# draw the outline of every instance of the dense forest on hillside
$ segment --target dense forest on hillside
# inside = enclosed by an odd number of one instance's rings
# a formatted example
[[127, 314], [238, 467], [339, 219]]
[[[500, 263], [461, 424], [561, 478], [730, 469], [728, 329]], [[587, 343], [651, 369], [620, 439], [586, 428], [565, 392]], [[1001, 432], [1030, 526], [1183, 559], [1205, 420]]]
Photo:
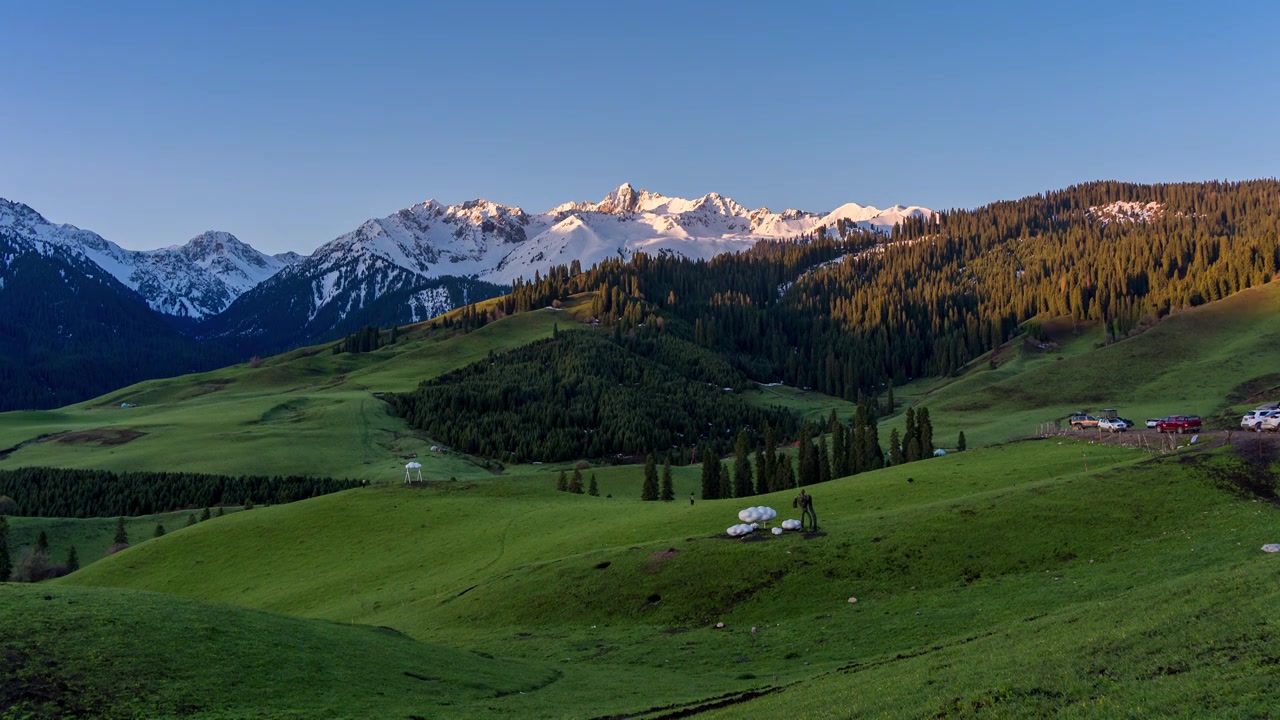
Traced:
[[231, 476], [194, 473], [116, 472], [101, 470], [31, 467], [0, 471], [0, 496], [9, 496], [17, 505], [14, 515], [41, 517], [71, 517], [78, 518], [146, 515], [182, 509], [251, 503], [256, 505], [286, 503], [318, 496], [358, 486], [359, 481], [297, 476]]
[[581, 292], [595, 293], [594, 313], [621, 335], [662, 318], [670, 332], [718, 353], [757, 382], [779, 380], [849, 399], [924, 375], [947, 375], [1020, 332], [1020, 324], [1040, 314], [1103, 322], [1111, 337], [1120, 337], [1168, 313], [1214, 300], [1272, 279], [1280, 268], [1280, 181], [1157, 185], [1098, 182], [970, 210], [954, 210], [896, 227], [889, 239], [845, 229], [836, 240], [824, 231], [791, 243], [762, 243], [750, 251], [697, 262], [669, 255], [610, 261], [585, 271], [573, 266], [554, 268], [547, 276], [517, 283], [500, 310], [513, 313]]
[[764, 411], [745, 403], [739, 392], [753, 385], [720, 357], [651, 327], [640, 327], [618, 342], [594, 331], [559, 332], [556, 336], [434, 378], [410, 393], [388, 394], [386, 400], [414, 426], [464, 452], [517, 462], [550, 461], [689, 448], [707, 441], [731, 443], [741, 429], [776, 426], [783, 435], [793, 432], [796, 420], [783, 410]]
[[0, 233], [0, 257], [10, 256], [0, 267], [0, 411], [50, 408], [80, 401], [141, 380], [207, 370], [235, 362], [236, 358], [228, 349], [215, 343], [199, 343], [181, 334], [133, 293], [108, 275], [72, 264], [76, 258], [23, 254]]

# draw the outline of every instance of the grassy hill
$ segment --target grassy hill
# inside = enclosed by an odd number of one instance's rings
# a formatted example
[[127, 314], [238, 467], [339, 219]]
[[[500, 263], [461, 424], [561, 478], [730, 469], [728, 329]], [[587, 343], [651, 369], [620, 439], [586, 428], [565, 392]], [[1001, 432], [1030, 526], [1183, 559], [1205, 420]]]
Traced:
[[0, 413], [0, 449], [20, 446], [0, 462], [0, 466], [43, 465], [131, 470], [183, 470], [243, 474], [297, 474], [386, 480], [404, 476], [402, 455], [416, 454], [430, 476], [478, 476], [485, 472], [461, 457], [430, 453], [432, 440], [410, 430], [400, 419], [392, 416], [373, 392], [411, 390], [420, 380], [483, 358], [488, 354], [550, 336], [556, 323], [575, 323], [570, 312], [547, 309], [509, 317], [463, 336], [421, 325], [409, 330], [399, 342], [370, 353], [333, 355], [326, 346], [305, 348], [265, 360], [260, 367], [239, 365], [208, 373], [144, 382], [88, 402], [53, 411]]
[[[1257, 547], [1275, 540], [1276, 507], [1223, 489], [1249, 469], [1225, 451], [1159, 456], [1079, 441], [1047, 440], [996, 447], [847, 478], [813, 488], [824, 534], [728, 540], [723, 533], [743, 503], [732, 500], [669, 504], [573, 496], [517, 481], [443, 483], [427, 488], [382, 485], [231, 516], [134, 547], [58, 582], [59, 589], [86, 586], [155, 591], [315, 619], [391, 627], [418, 640], [555, 669], [560, 679], [536, 690], [455, 705], [459, 716], [588, 717], [624, 713], [644, 718], [728, 702], [725, 717], [782, 709], [802, 717], [1030, 715], [1112, 716], [1117, 708], [1151, 717], [1208, 708], [1217, 716], [1255, 716], [1275, 705], [1272, 644], [1280, 567]], [[792, 516], [789, 493], [755, 499]]]
[[997, 369], [991, 369], [985, 357], [956, 380], [922, 379], [895, 391], [896, 399], [929, 407], [939, 445], [951, 445], [962, 429], [970, 445], [1000, 442], [1033, 434], [1039, 424], [1064, 419], [1074, 411], [1115, 407], [1133, 421], [1176, 414], [1204, 415], [1210, 428], [1235, 429], [1241, 413], [1261, 403], [1280, 400], [1280, 371], [1274, 361], [1280, 338], [1280, 283], [1272, 283], [1168, 317], [1139, 335], [1104, 347], [1094, 347], [1104, 339], [1099, 327], [1085, 327], [1078, 335], [1069, 324], [1046, 324], [1057, 347], [1042, 350], [1019, 338], [997, 353]]
[[0, 716], [17, 718], [316, 717], [466, 717], [454, 707], [481, 708], [485, 699], [534, 690], [556, 680], [555, 669], [518, 661], [495, 659], [412, 640], [388, 629], [301, 619], [161, 594], [107, 589], [0, 584]]

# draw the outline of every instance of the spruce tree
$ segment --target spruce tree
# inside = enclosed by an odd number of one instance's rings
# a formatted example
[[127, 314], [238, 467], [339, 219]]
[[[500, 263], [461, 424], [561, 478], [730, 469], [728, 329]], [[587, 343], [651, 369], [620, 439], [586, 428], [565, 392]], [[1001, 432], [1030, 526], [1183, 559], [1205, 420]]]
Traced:
[[69, 573], [77, 571], [80, 567], [80, 564], [76, 547], [73, 544], [70, 548], [65, 564], [66, 569]]
[[878, 423], [873, 416], [869, 421], [865, 434], [865, 440], [868, 457], [868, 469], [877, 469], [885, 467], [884, 454], [878, 440]]
[[889, 441], [889, 464], [895, 466], [903, 463], [902, 448], [901, 449], [900, 438], [896, 427], [891, 430]]
[[668, 454], [664, 460], [661, 479], [661, 490], [660, 499], [665, 502], [669, 502], [674, 501], [674, 493], [672, 469], [670, 455]]
[[801, 425], [797, 449], [798, 453], [797, 461], [798, 467], [798, 481], [801, 486], [812, 484], [817, 480], [816, 476], [817, 472], [815, 454], [811, 440], [811, 427], [807, 421]]
[[599, 497], [599, 489], [595, 473], [593, 473], [590, 477], [588, 493], [589, 495]]
[[702, 451], [701, 498], [706, 500], [719, 498], [720, 486], [720, 463], [716, 452], [709, 446], [705, 446]]
[[892, 414], [895, 403], [893, 389], [893, 383], [890, 379], [888, 383], [886, 403], [883, 414], [887, 416]]
[[771, 492], [778, 489], [777, 470], [777, 462], [776, 435], [772, 426], [767, 426], [765, 433], [764, 458], [764, 469], [762, 477], [758, 481], [759, 486], [764, 489], [763, 492]]
[[198, 523], [197, 517], [195, 513], [191, 513], [188, 518], [187, 527], [193, 526]]
[[763, 446], [756, 448], [755, 467], [755, 490], [754, 494], [764, 494], [769, 492], [768, 485], [768, 476], [766, 472], [766, 462]]
[[561, 470], [558, 476], [556, 484], [556, 491], [566, 492], [568, 489], [568, 483], [565, 471]]
[[128, 535], [125, 526], [124, 516], [120, 516], [118, 519], [115, 533], [113, 541], [114, 545], [128, 544]]
[[739, 433], [735, 444], [734, 485], [734, 496], [739, 498], [751, 496], [754, 492], [752, 477], [750, 457], [750, 442], [747, 432], [744, 430]]
[[913, 461], [922, 459], [923, 457], [921, 453], [920, 443], [918, 439], [914, 437], [908, 440], [904, 452], [904, 456], [907, 461]]
[[12, 573], [12, 560], [8, 545], [9, 535], [9, 528], [6, 516], [0, 515], [0, 582], [6, 582]]
[[797, 480], [794, 469], [794, 464], [790, 456], [781, 453], [779, 457], [778, 486], [777, 490], [783, 490], [792, 489], [799, 486]]
[[582, 472], [576, 468], [575, 468], [568, 485], [568, 491], [577, 494], [583, 494], [584, 490]]
[[224, 507], [220, 505], [216, 514], [217, 517], [223, 517], [225, 514], [225, 509]]
[[833, 479], [832, 474], [832, 468], [827, 440], [825, 434], [819, 436], [817, 448], [818, 466], [818, 482], [827, 482]]
[[960, 431], [958, 436], [957, 443], [957, 451], [964, 451], [967, 449], [967, 445], [965, 435], [963, 431]]
[[851, 473], [846, 471], [847, 464], [846, 450], [847, 446], [845, 429], [839, 422], [833, 408], [828, 428], [832, 437], [831, 458], [831, 472], [834, 477], [842, 477]]
[[659, 481], [654, 458], [650, 453], [646, 458], [644, 470], [644, 479], [642, 489], [642, 495], [641, 499], [645, 501], [657, 501], [659, 497]]
[[[916, 419], [916, 414], [914, 408], [908, 407], [905, 413], [905, 420], [904, 431], [901, 438], [904, 449], [904, 461], [909, 462], [914, 461], [919, 459], [919, 431]], [[917, 441], [914, 452], [908, 450], [913, 439]]]
[[212, 515], [211, 509], [207, 505], [201, 514], [200, 519], [201, 522], [211, 519]]
[[38, 533], [34, 548], [34, 552], [37, 554], [48, 554], [49, 550], [49, 543], [46, 531], [42, 530]]
[[153, 538], [157, 538], [161, 537], [166, 534], [166, 530], [163, 524], [157, 523], [154, 530]]
[[931, 457], [935, 449], [933, 438], [933, 430], [928, 408], [922, 407], [917, 415], [917, 420], [919, 431], [919, 441], [922, 457], [926, 458]]

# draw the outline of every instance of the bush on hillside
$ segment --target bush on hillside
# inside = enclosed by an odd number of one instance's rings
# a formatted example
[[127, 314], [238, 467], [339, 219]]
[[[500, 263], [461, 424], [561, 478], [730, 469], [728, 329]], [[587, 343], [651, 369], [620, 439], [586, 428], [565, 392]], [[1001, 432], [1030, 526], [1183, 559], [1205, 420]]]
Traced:
[[130, 547], [129, 543], [120, 543], [112, 545], [106, 552], [104, 556], [110, 556]]

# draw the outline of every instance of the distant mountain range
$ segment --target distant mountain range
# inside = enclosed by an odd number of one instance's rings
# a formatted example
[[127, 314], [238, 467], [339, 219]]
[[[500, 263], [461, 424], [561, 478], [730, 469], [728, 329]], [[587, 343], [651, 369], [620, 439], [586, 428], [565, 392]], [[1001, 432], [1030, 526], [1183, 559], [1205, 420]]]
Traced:
[[[622, 185], [598, 202], [569, 202], [538, 214], [480, 199], [447, 206], [430, 200], [365, 223], [304, 256], [294, 253], [266, 255], [226, 232], [207, 231], [183, 244], [150, 251], [127, 250], [91, 231], [51, 222], [23, 203], [0, 199], [0, 307], [28, 307], [38, 297], [61, 304], [57, 319], [47, 313], [21, 317], [0, 311], [0, 338], [63, 338], [46, 348], [55, 355], [63, 344], [77, 347], [74, 328], [115, 333], [136, 347], [155, 345], [175, 348], [173, 373], [206, 365], [191, 340], [219, 347], [205, 355], [210, 361], [248, 352], [271, 352], [336, 337], [368, 323], [383, 326], [421, 321], [459, 306], [503, 294], [513, 281], [577, 259], [585, 269], [607, 258], [670, 253], [698, 259], [744, 250], [758, 242], [858, 227], [886, 232], [906, 218], [932, 215], [927, 208], [897, 206], [884, 210], [850, 203], [825, 214], [789, 209], [776, 214], [767, 208], [752, 210], [714, 192], [689, 201]], [[125, 372], [114, 384], [166, 373], [152, 362], [142, 374]], [[13, 367], [29, 367], [36, 357], [13, 351], [6, 354]], [[35, 395], [64, 403], [69, 396], [49, 386]], [[0, 409], [32, 406], [26, 400], [16, 405], [0, 401]], [[64, 288], [46, 287], [56, 276]]]

